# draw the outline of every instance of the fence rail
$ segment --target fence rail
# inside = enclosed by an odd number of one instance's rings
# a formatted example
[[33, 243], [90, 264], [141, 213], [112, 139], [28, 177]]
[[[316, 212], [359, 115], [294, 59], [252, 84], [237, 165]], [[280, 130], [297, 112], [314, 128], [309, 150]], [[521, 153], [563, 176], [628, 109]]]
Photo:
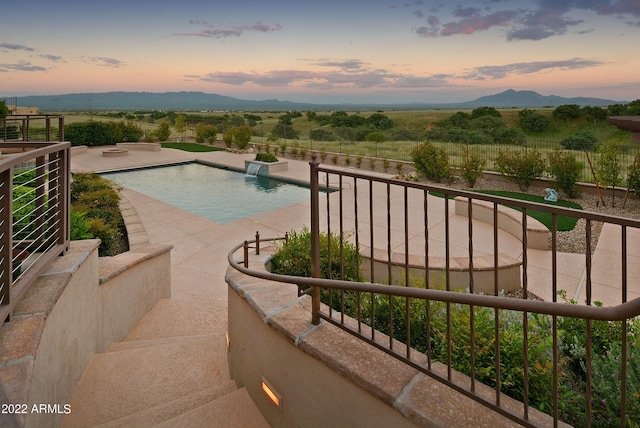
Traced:
[[[637, 424], [640, 413], [640, 363], [635, 341], [640, 338], [640, 286], [635, 265], [636, 250], [628, 245], [640, 238], [640, 221], [391, 179], [377, 178], [356, 172], [321, 166], [314, 159], [311, 164], [311, 278], [261, 272], [234, 260], [233, 253], [245, 247], [245, 261], [249, 242], [237, 246], [229, 254], [230, 266], [245, 274], [270, 280], [296, 284], [313, 298], [311, 323], [329, 322], [523, 426], [561, 425], [565, 422], [580, 426], [606, 424], [624, 426]], [[513, 252], [512, 241], [501, 229], [498, 211], [501, 206], [521, 208], [520, 277], [523, 298], [504, 297], [500, 292], [499, 255], [509, 247]], [[557, 251], [559, 216], [579, 217], [584, 223], [585, 253], [566, 257]], [[350, 244], [362, 255], [362, 275], [357, 282], [347, 281], [338, 273], [335, 278], [320, 278], [320, 263], [345, 265], [344, 250]], [[552, 217], [547, 251], [527, 247], [528, 213], [533, 210], [548, 211]], [[565, 260], [582, 267], [580, 303], [569, 304], [558, 299], [565, 284]], [[481, 294], [473, 287], [478, 279], [477, 255], [488, 251], [493, 258], [493, 293]], [[595, 242], [592, 233], [595, 223], [603, 223], [619, 240], [619, 246], [603, 255], [594, 252]], [[491, 204], [493, 219], [487, 232], [474, 218], [475, 200]], [[467, 292], [454, 292], [461, 287], [451, 275], [462, 259], [467, 259]], [[548, 301], [527, 299], [529, 287], [548, 287], [552, 296]], [[326, 192], [326, 201], [320, 201], [323, 183], [338, 183], [338, 192]], [[453, 216], [454, 205], [461, 200], [466, 201], [466, 215]], [[596, 297], [603, 293], [616, 294], [606, 306], [600, 306]], [[320, 248], [320, 228], [329, 238], [326, 248]], [[440, 264], [444, 274], [434, 276], [431, 264]], [[337, 240], [340, 250], [331, 255], [331, 240]], [[437, 361], [446, 365], [445, 374], [434, 367]], [[544, 269], [530, 261], [546, 259]], [[382, 260], [387, 264], [381, 269], [372, 266]], [[494, 393], [487, 396], [485, 384], [493, 388]], [[463, 382], [457, 372], [467, 375]], [[391, 273], [399, 267], [400, 275]]]
[[[383, 167], [386, 172], [406, 171], [406, 166], [398, 167], [398, 162], [412, 162], [411, 152], [424, 141], [390, 141], [384, 142], [288, 140], [281, 144], [252, 143], [262, 150], [267, 150], [278, 155], [298, 156], [309, 151], [319, 153], [323, 163], [341, 166], [355, 166], [359, 169], [379, 170]], [[599, 156], [597, 151], [565, 150], [558, 141], [528, 138], [517, 144], [510, 141], [504, 141], [497, 139], [492, 143], [474, 144], [467, 141], [450, 141], [443, 139], [425, 140], [446, 151], [452, 167], [459, 167], [463, 160], [466, 152], [474, 153], [486, 160], [485, 170], [496, 172], [495, 162], [500, 152], [520, 152], [534, 149], [540, 152], [544, 160], [559, 149], [572, 154], [583, 167], [578, 182], [595, 183], [594, 175], [589, 165], [590, 161], [595, 164]], [[640, 147], [636, 144], [621, 145], [618, 159], [621, 182], [619, 185], [626, 186], [625, 178], [640, 152]], [[548, 174], [540, 178], [551, 178]]]
[[[0, 177], [0, 318], [5, 321], [10, 318], [13, 308], [42, 271], [58, 256], [68, 250], [70, 239], [69, 208], [70, 188], [70, 143], [49, 141], [22, 141], [34, 135], [30, 126], [41, 121], [46, 131], [42, 136], [46, 139], [64, 139], [64, 119], [60, 116], [8, 116], [2, 119], [4, 132], [19, 121], [21, 139], [12, 141], [0, 141]], [[54, 133], [49, 127], [54, 119], [59, 127]]]

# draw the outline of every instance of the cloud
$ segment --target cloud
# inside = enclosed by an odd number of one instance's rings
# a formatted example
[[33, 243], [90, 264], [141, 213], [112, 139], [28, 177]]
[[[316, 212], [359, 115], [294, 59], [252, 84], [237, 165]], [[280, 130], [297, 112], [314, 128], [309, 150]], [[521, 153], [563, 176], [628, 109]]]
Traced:
[[284, 28], [281, 24], [266, 25], [259, 21], [257, 21], [251, 24], [226, 26], [219, 26], [203, 20], [190, 20], [189, 24], [206, 27], [203, 29], [195, 32], [187, 33], [173, 33], [173, 36], [186, 36], [222, 39], [230, 37], [239, 37], [248, 32], [257, 32], [266, 33], [280, 31]]
[[22, 71], [31, 72], [44, 71], [48, 70], [45, 67], [34, 65], [27, 61], [20, 61], [14, 64], [9, 64], [5, 63], [0, 65], [0, 70], [5, 71]]
[[339, 68], [345, 70], [357, 70], [361, 69], [365, 67], [369, 64], [357, 59], [352, 59], [350, 60], [321, 60], [313, 64], [315, 65], [325, 67], [334, 67]]
[[12, 50], [21, 50], [25, 51], [34, 52], [35, 50], [36, 49], [23, 45], [7, 43], [0, 43], [0, 48], [2, 48]]
[[562, 1], [539, 0], [539, 8], [522, 14], [515, 27], [507, 33], [507, 40], [541, 40], [552, 36], [565, 34], [570, 27], [584, 23], [584, 20], [571, 19], [565, 16], [570, 10], [573, 5], [571, 3], [578, 0]]
[[43, 54], [41, 55], [37, 55], [40, 57], [48, 60], [54, 62], [65, 62], [62, 57], [54, 55], [51, 55]]
[[483, 16], [476, 15], [465, 18], [457, 22], [450, 22], [443, 25], [440, 35], [445, 36], [449, 36], [457, 34], [470, 34], [489, 29], [496, 26], [503, 26], [508, 25], [517, 12], [512, 11], [502, 11]]
[[457, 16], [463, 18], [457, 21], [451, 21], [443, 24], [437, 16], [430, 16], [427, 20], [427, 26], [422, 26], [415, 29], [415, 31], [420, 37], [430, 38], [463, 34], [467, 35], [486, 30], [496, 26], [502, 27], [510, 24], [517, 15], [517, 11], [500, 11], [485, 15], [480, 15], [477, 8], [469, 8], [465, 9], [456, 9]]
[[474, 7], [471, 7], [463, 8], [459, 4], [453, 12], [453, 15], [457, 17], [465, 18], [475, 16], [479, 14], [480, 10]]
[[[585, 20], [572, 17], [572, 13], [579, 11], [590, 11], [600, 15], [611, 15], [621, 20], [627, 25], [634, 27], [640, 26], [640, 1], [636, 0], [538, 0], [528, 3], [528, 9], [517, 8], [497, 10], [493, 9], [503, 4], [516, 3], [506, 0], [489, 0], [482, 2], [485, 8], [456, 6], [449, 10], [450, 17], [455, 19], [444, 20], [443, 10], [432, 9], [433, 15], [429, 16], [425, 25], [414, 27], [413, 31], [420, 37], [430, 38], [459, 35], [469, 35], [496, 27], [509, 27], [505, 34], [508, 41], [529, 40], [535, 41], [565, 34], [572, 28], [585, 24]], [[578, 30], [578, 34], [585, 34], [594, 30]], [[412, 13], [419, 18], [424, 18], [424, 13]]]
[[[316, 71], [289, 69], [287, 70], [275, 70], [262, 73], [230, 72], [212, 72], [199, 77], [201, 81], [216, 83], [221, 83], [238, 86], [247, 84], [251, 84], [264, 87], [283, 87], [294, 86], [325, 90], [342, 89], [397, 88], [401, 89], [414, 88], [439, 87], [450, 85], [449, 79], [453, 76], [443, 74], [422, 77], [393, 73], [383, 69], [345, 69], [330, 71]], [[321, 61], [317, 63], [329, 65], [330, 61]], [[190, 80], [197, 76], [189, 75], [184, 77]]]
[[573, 59], [553, 61], [541, 61], [517, 63], [495, 66], [483, 66], [475, 68], [462, 77], [474, 80], [500, 79], [512, 74], [521, 75], [531, 74], [553, 69], [562, 69], [567, 70], [589, 68], [605, 64], [604, 62], [579, 58], [573, 58]]
[[106, 57], [91, 57], [90, 60], [91, 62], [95, 63], [100, 66], [117, 68], [127, 65], [122, 61], [114, 58]]

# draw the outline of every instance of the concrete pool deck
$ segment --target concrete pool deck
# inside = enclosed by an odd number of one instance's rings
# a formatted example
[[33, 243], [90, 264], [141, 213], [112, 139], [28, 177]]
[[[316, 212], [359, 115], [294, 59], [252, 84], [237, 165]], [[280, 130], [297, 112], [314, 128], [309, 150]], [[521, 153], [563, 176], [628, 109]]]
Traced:
[[[308, 201], [221, 225], [128, 189], [122, 189], [122, 195], [136, 210], [151, 244], [171, 244], [174, 248], [171, 255], [172, 297], [157, 304], [134, 329], [117, 350], [96, 356], [87, 370], [72, 401], [73, 413], [66, 418], [64, 426], [85, 426], [121, 420], [111, 426], [142, 426], [137, 421], [147, 425], [150, 409], [158, 414], [169, 405], [164, 399], [152, 400], [146, 412], [135, 412], [121, 403], [135, 403], [154, 394], [164, 398], [163, 391], [180, 389], [169, 383], [169, 379], [180, 379], [179, 370], [200, 371], [202, 380], [191, 387], [196, 394], [232, 385], [227, 369], [225, 335], [227, 322], [227, 285], [224, 280], [227, 264], [226, 256], [230, 249], [259, 231], [263, 238], [276, 237], [309, 224], [310, 213]], [[237, 154], [221, 151], [217, 152], [193, 153], [170, 149], [153, 152], [129, 150], [127, 157], [102, 157], [103, 147], [96, 147], [71, 157], [72, 172], [98, 172], [200, 160], [244, 170], [244, 160], [253, 158], [255, 154]], [[224, 404], [209, 404], [192, 409], [185, 404], [180, 414], [165, 420], [168, 426], [268, 426], [246, 395], [232, 389]], [[605, 226], [594, 257], [594, 299], [606, 304], [618, 304], [620, 292], [607, 285], [611, 276], [610, 255], [619, 250], [619, 237]], [[558, 254], [559, 288], [567, 290], [567, 295], [583, 302], [584, 256], [573, 254]], [[544, 284], [550, 284], [551, 260], [549, 251], [528, 250], [529, 290], [546, 299], [551, 299], [550, 292]], [[177, 371], [175, 376], [166, 374], [159, 379], [137, 379], [138, 383], [131, 383], [128, 379], [140, 364], [140, 358], [148, 358], [143, 364], [154, 364]], [[629, 230], [629, 278], [640, 278], [640, 235], [637, 230]], [[289, 160], [289, 170], [273, 175], [287, 179], [309, 182], [309, 161]], [[505, 238], [504, 246], [512, 246], [509, 254], [522, 256], [516, 241]], [[629, 299], [640, 297], [640, 285], [630, 280]], [[163, 360], [181, 354], [181, 360], [169, 365]], [[193, 361], [181, 350], [194, 349]], [[476, 251], [482, 251], [483, 239], [474, 245]], [[206, 349], [207, 357], [202, 357], [198, 349]], [[481, 223], [473, 232], [483, 233]], [[391, 202], [400, 206], [400, 200]], [[99, 412], [94, 406], [100, 404]]]

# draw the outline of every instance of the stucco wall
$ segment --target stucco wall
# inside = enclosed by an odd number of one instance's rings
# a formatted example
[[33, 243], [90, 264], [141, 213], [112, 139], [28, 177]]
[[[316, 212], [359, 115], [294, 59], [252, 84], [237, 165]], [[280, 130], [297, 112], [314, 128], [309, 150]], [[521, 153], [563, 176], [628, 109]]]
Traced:
[[[244, 386], [267, 421], [274, 427], [307, 426], [338, 426], [361, 427], [379, 426], [514, 427], [519, 425], [395, 358], [325, 321], [316, 326], [311, 324], [311, 299], [307, 296], [298, 297], [296, 285], [263, 280], [245, 275], [229, 268], [226, 277], [228, 285], [228, 322], [230, 374], [239, 386]], [[283, 399], [279, 410], [260, 389], [264, 378]], [[269, 258], [264, 248], [261, 256], [250, 255], [249, 265], [256, 270], [264, 270]], [[553, 425], [550, 417], [530, 407], [529, 416], [533, 422], [545, 426]], [[517, 414], [522, 411], [522, 404], [502, 394], [501, 404]], [[490, 400], [495, 396], [495, 390], [476, 381], [476, 392]], [[470, 380], [466, 375], [453, 371], [454, 381], [461, 385], [469, 385]], [[434, 361], [431, 370], [446, 377], [447, 367]], [[385, 347], [390, 340], [381, 332], [376, 332], [376, 342]], [[412, 359], [419, 364], [426, 364], [426, 356], [414, 351]], [[357, 329], [356, 321], [345, 316], [345, 322], [350, 328]], [[394, 342], [397, 353], [404, 353], [403, 344]], [[367, 335], [367, 325], [362, 325], [363, 334]], [[334, 311], [334, 315], [338, 321], [340, 315]]]
[[25, 355], [21, 359], [31, 359], [33, 367], [26, 371], [27, 376], [19, 380], [22, 385], [9, 385], [7, 390], [18, 396], [28, 397], [28, 400], [12, 400], [11, 393], [8, 398], [13, 402], [27, 402], [29, 409], [42, 404], [49, 406], [44, 413], [28, 412], [24, 421], [27, 427], [44, 427], [59, 426], [63, 415], [81, 377], [95, 354], [103, 351], [113, 342], [122, 340], [155, 303], [161, 299], [170, 296], [170, 246], [149, 246], [108, 259], [99, 259], [97, 249], [98, 240], [72, 242], [70, 253], [57, 259], [48, 271], [43, 274], [25, 296], [24, 303], [18, 309], [20, 316], [45, 318], [41, 330], [26, 330], [21, 337], [32, 344], [27, 348], [37, 350], [34, 355]]

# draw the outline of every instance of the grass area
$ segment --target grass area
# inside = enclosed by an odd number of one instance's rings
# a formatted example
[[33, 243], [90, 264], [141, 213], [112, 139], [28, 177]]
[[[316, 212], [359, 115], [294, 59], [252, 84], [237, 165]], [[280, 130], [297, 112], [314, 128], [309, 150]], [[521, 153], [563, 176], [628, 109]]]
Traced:
[[[503, 191], [483, 190], [475, 191], [479, 193], [487, 194], [538, 203], [582, 210], [582, 206], [576, 202], [560, 199], [556, 202], [545, 201], [542, 196], [528, 194], [524, 193]], [[561, 215], [557, 215], [557, 225], [558, 231], [569, 231], [574, 229], [578, 220], [578, 218]], [[528, 215], [542, 223], [551, 230], [552, 226], [552, 217], [551, 213], [534, 210], [527, 210]], [[516, 207], [511, 208], [521, 211], [522, 210]]]
[[161, 147], [166, 148], [177, 149], [189, 152], [203, 152], [220, 151], [224, 149], [218, 148], [195, 143], [183, 143], [165, 142], [161, 143]]

